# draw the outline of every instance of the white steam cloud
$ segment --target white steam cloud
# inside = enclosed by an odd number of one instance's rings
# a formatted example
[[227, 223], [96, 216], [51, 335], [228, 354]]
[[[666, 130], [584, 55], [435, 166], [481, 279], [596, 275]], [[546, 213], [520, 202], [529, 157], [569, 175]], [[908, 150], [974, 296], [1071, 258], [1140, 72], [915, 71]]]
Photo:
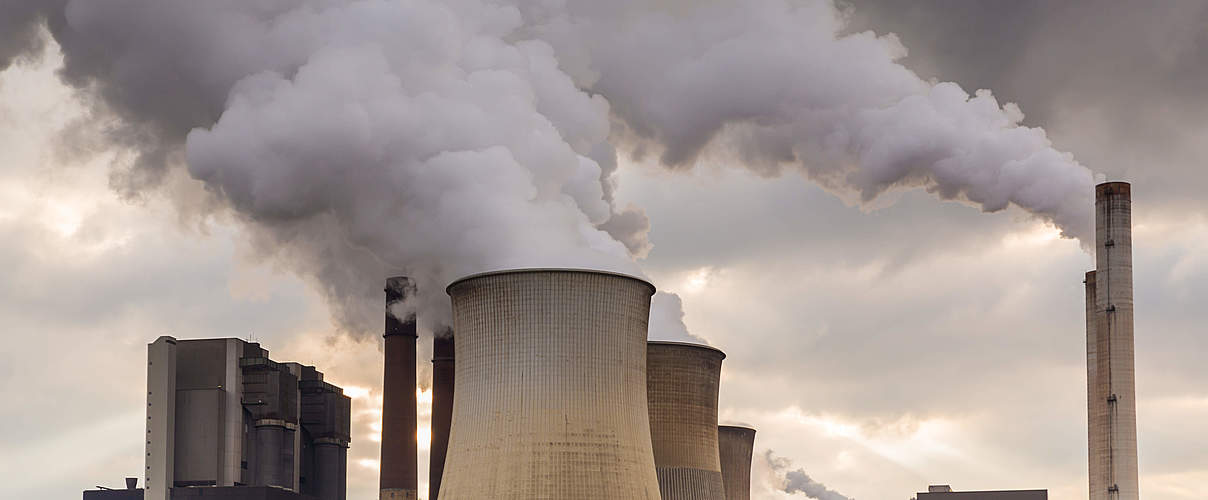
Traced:
[[764, 452], [764, 458], [774, 476], [773, 480], [777, 489], [790, 494], [801, 493], [810, 498], [818, 500], [854, 500], [835, 491], [816, 481], [806, 474], [803, 469], [787, 470], [793, 465], [787, 458], [775, 456], [771, 449]]
[[[967, 200], [990, 212], [1015, 204], [1076, 238], [1089, 235], [1091, 173], [1051, 146], [1043, 130], [1021, 126], [1022, 115], [1015, 105], [1000, 105], [988, 91], [969, 95], [955, 84], [926, 82], [896, 62], [906, 51], [893, 37], [867, 33], [843, 34], [844, 16], [829, 0], [588, 1], [390, 0], [7, 0], [0, 4], [0, 68], [41, 49], [44, 25], [64, 52], [62, 78], [119, 120], [105, 138], [136, 153], [134, 160], [114, 166], [112, 182], [118, 193], [136, 195], [162, 186], [167, 172], [182, 161], [215, 201], [246, 223], [260, 253], [313, 280], [331, 304], [338, 324], [353, 333], [376, 332], [380, 325], [382, 277], [400, 272], [416, 279], [421, 294], [415, 305], [440, 317], [447, 307], [443, 285], [466, 273], [509, 267], [591, 267], [641, 274], [634, 259], [646, 253], [649, 223], [640, 208], [615, 206], [617, 147], [635, 155], [654, 151], [669, 168], [689, 168], [699, 161], [732, 162], [771, 176], [797, 169], [829, 188], [868, 201], [895, 187], [923, 187], [943, 198]], [[686, 338], [679, 297], [659, 295], [652, 318], [652, 337]]]

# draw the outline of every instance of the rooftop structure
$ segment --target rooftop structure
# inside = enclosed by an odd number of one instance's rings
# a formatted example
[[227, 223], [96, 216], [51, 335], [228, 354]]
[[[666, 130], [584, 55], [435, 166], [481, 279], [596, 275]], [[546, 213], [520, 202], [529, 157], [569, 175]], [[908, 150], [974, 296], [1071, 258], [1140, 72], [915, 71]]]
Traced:
[[1010, 490], [988, 491], [973, 491], [957, 492], [947, 485], [933, 485], [928, 487], [928, 492], [917, 493], [916, 500], [1048, 500], [1047, 490]]

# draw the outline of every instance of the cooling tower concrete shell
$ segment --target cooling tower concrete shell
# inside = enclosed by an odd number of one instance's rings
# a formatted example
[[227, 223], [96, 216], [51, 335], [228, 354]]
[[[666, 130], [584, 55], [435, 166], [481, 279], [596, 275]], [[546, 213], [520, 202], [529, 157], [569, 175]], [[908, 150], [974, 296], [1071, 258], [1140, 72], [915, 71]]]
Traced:
[[452, 302], [456, 365], [452, 424], [440, 493], [441, 500], [522, 499], [660, 499], [651, 443], [646, 394], [646, 343], [650, 301], [655, 289], [650, 283], [630, 276], [588, 270], [530, 269], [485, 273], [457, 280], [447, 288]]
[[647, 389], [651, 434], [658, 480], [663, 500], [725, 500], [718, 444], [717, 410], [721, 364], [726, 355], [719, 350], [705, 345], [674, 342], [649, 342], [647, 354]]
[[750, 482], [754, 440], [756, 432], [753, 428], [737, 426], [718, 426], [718, 437], [720, 461], [726, 500], [750, 500]]

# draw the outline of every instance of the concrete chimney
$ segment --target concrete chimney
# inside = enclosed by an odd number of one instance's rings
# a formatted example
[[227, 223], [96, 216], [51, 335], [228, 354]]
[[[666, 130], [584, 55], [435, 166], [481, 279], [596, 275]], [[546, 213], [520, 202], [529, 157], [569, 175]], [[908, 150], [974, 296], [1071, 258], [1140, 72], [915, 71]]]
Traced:
[[1109, 182], [1096, 186], [1096, 270], [1086, 275], [1087, 311], [1088, 427], [1090, 500], [1135, 500], [1139, 499], [1137, 459], [1133, 313], [1132, 247], [1131, 238], [1131, 185], [1123, 182]]
[[438, 498], [447, 450], [453, 409], [455, 370], [455, 342], [452, 330], [448, 329], [443, 334], [435, 336], [433, 343], [433, 367], [431, 440], [429, 476], [429, 493], [428, 500], [437, 500]]
[[756, 432], [753, 428], [737, 426], [718, 426], [718, 438], [721, 469], [726, 500], [750, 500], [750, 482], [754, 440]]
[[394, 316], [393, 306], [403, 301], [416, 290], [408, 277], [392, 277], [386, 281], [386, 303], [384, 345], [384, 369], [380, 479], [380, 500], [417, 500], [417, 412], [416, 389], [416, 320], [414, 312], [402, 318]]
[[711, 346], [677, 342], [653, 342], [648, 342], [647, 361], [647, 388], [651, 437], [659, 486], [663, 500], [726, 500], [719, 455], [717, 418], [720, 371], [725, 354]]

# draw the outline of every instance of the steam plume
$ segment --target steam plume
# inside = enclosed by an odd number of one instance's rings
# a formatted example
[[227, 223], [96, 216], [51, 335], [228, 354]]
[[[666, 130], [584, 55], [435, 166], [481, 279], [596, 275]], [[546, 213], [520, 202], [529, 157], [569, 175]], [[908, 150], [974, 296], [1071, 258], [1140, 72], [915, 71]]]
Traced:
[[[1015, 105], [1000, 105], [988, 91], [969, 95], [955, 84], [926, 82], [896, 62], [906, 51], [892, 36], [843, 34], [844, 16], [829, 0], [590, 1], [509, 2], [485, 0], [7, 0], [0, 4], [0, 68], [41, 48], [44, 25], [64, 53], [63, 80], [120, 120], [105, 132], [107, 140], [136, 154], [112, 170], [111, 184], [122, 195], [136, 197], [157, 190], [177, 165], [203, 184], [211, 202], [244, 221], [260, 254], [312, 279], [327, 298], [339, 324], [352, 333], [376, 331], [381, 277], [402, 272], [417, 280], [420, 292], [414, 307], [436, 312], [448, 307], [442, 287], [456, 276], [492, 268], [542, 266], [594, 267], [641, 274], [632, 257], [646, 253], [649, 222], [637, 207], [618, 208], [614, 201], [618, 146], [631, 155], [654, 150], [668, 168], [688, 168], [700, 161], [738, 163], [768, 176], [798, 170], [831, 189], [867, 201], [893, 188], [921, 186], [941, 197], [967, 200], [990, 212], [1015, 204], [1075, 237], [1088, 236], [1091, 173], [1051, 146], [1043, 130], [1020, 126], [1023, 115]], [[672, 320], [655, 335], [685, 337], [678, 298], [659, 296], [657, 317]], [[178, 196], [180, 205], [195, 203], [195, 197]]]
[[771, 450], [766, 450], [764, 457], [779, 483], [778, 488], [787, 493], [804, 493], [807, 497], [819, 500], [854, 500], [837, 492], [814, 480], [801, 469], [787, 470], [792, 464], [787, 458], [775, 456]]

